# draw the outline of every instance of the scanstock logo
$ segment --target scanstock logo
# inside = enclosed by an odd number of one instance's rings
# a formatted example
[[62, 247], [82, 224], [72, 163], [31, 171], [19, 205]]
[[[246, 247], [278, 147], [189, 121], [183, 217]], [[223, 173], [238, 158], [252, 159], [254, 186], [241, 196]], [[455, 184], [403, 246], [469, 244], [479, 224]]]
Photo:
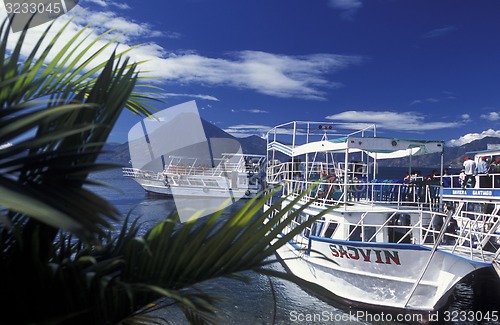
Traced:
[[79, 0], [30, 0], [26, 1], [16, 0], [3, 0], [11, 25], [12, 32], [17, 32], [43, 24], [53, 20], [60, 16], [65, 14], [72, 9], [78, 4]]
[[[193, 217], [200, 217], [211, 214], [227, 207], [249, 194], [248, 186], [244, 187], [238, 181], [249, 183], [245, 165], [248, 166], [248, 156], [243, 155], [240, 143], [233, 138], [207, 138], [195, 101], [190, 101], [158, 112], [133, 126], [128, 133], [129, 148], [133, 173], [133, 177], [147, 191], [167, 194], [173, 197], [181, 221], [185, 221]], [[243, 165], [243, 169], [237, 169], [243, 161], [247, 161]]]

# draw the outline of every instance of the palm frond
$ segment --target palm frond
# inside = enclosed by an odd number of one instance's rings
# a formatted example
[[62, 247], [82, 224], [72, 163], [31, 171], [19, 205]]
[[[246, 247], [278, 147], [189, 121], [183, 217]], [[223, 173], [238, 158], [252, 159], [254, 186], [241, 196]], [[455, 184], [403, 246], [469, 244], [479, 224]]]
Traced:
[[295, 197], [288, 207], [282, 207], [283, 198], [263, 213], [263, 205], [276, 193], [272, 191], [248, 201], [239, 211], [230, 216], [223, 216], [221, 211], [205, 218], [193, 219], [181, 225], [176, 214], [155, 226], [143, 237], [138, 236], [139, 222], [137, 218], [128, 225], [128, 216], [118, 235], [110, 224], [122, 217], [118, 209], [83, 185], [97, 182], [88, 181], [88, 174], [113, 167], [96, 161], [120, 113], [126, 108], [138, 114], [149, 114], [152, 102], [159, 101], [148, 92], [157, 89], [153, 86], [139, 84], [138, 65], [126, 58], [127, 51], [113, 53], [107, 61], [99, 62], [101, 55], [114, 44], [113, 39], [100, 48], [93, 49], [105, 34], [85, 45], [90, 34], [87, 27], [77, 33], [58, 51], [55, 45], [69, 26], [70, 21], [49, 40], [51, 24], [28, 54], [22, 56], [27, 30], [22, 31], [12, 50], [8, 52], [9, 24], [5, 20], [0, 28], [0, 144], [8, 142], [13, 145], [0, 151], [0, 292], [8, 298], [3, 305], [2, 321], [9, 323], [38, 323], [99, 324], [145, 322], [155, 324], [159, 320], [151, 318], [149, 305], [161, 298], [180, 307], [189, 322], [204, 324], [214, 322], [217, 316], [217, 304], [221, 297], [197, 288], [197, 284], [219, 277], [227, 277], [243, 280], [240, 271], [257, 270], [272, 275], [266, 268], [266, 258], [321, 216], [312, 219], [283, 236], [283, 229], [309, 205], [296, 210], [290, 209], [304, 197]]
[[[104, 35], [85, 45], [91, 32], [86, 28], [77, 33], [58, 50], [55, 45], [67, 31], [69, 22], [50, 38], [51, 24], [27, 54], [23, 54], [27, 30], [22, 31], [12, 49], [8, 50], [11, 40], [9, 25], [6, 19], [0, 27], [0, 144], [11, 143], [10, 147], [0, 150], [0, 292], [9, 298], [4, 308], [9, 311], [2, 316], [6, 322], [15, 323], [48, 321], [69, 322], [76, 319], [96, 319], [91, 311], [105, 319], [117, 319], [133, 312], [127, 299], [114, 302], [112, 298], [127, 291], [127, 286], [118, 281], [116, 276], [123, 264], [121, 257], [126, 242], [133, 241], [137, 234], [135, 225], [117, 238], [111, 235], [112, 227], [110, 221], [119, 219], [121, 215], [114, 206], [84, 186], [90, 173], [110, 168], [109, 164], [95, 163], [121, 111], [127, 107], [138, 114], [149, 114], [147, 104], [156, 100], [135, 88], [138, 78], [137, 64], [129, 62], [125, 55], [127, 51], [112, 54], [107, 60], [99, 61], [105, 49], [114, 46], [113, 39], [94, 51], [94, 47]], [[100, 308], [90, 297], [97, 296], [104, 307]], [[22, 310], [27, 305], [33, 307], [28, 314]]]

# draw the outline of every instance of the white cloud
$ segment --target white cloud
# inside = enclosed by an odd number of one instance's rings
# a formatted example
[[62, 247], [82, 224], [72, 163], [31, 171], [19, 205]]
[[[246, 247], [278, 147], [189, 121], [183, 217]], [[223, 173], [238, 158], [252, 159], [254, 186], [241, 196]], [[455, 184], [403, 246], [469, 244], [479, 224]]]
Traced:
[[329, 0], [329, 4], [331, 8], [337, 9], [342, 11], [341, 17], [348, 20], [352, 20], [354, 15], [358, 9], [362, 8], [362, 1], [360, 0]]
[[231, 54], [229, 58], [210, 58], [191, 53], [180, 55], [171, 54], [166, 58], [150, 57], [145, 66], [151, 65], [152, 75], [164, 80], [184, 84], [195, 83], [216, 86], [222, 85], [253, 90], [260, 93], [272, 96], [289, 98], [290, 97], [323, 100], [325, 95], [321, 88], [340, 87], [338, 83], [330, 82], [327, 78], [328, 74], [358, 63], [362, 61], [361, 57], [330, 54], [315, 54], [303, 56], [288, 56], [256, 51], [244, 51]]
[[462, 114], [461, 117], [462, 121], [466, 123], [471, 121], [470, 115], [468, 114]]
[[462, 121], [452, 122], [454, 121], [439, 122], [427, 121], [424, 115], [416, 112], [403, 112], [381, 111], [346, 111], [341, 113], [328, 116], [325, 118], [339, 122], [346, 122], [345, 127], [351, 129], [356, 129], [367, 126], [369, 124], [376, 124], [377, 128], [388, 129], [398, 131], [425, 131], [458, 127], [464, 124]]
[[457, 139], [453, 139], [447, 142], [445, 145], [458, 147], [476, 140], [482, 139], [486, 137], [496, 137], [500, 138], [500, 130], [497, 130], [489, 129], [480, 133], [470, 133], [463, 136]]
[[76, 25], [84, 26], [90, 24], [92, 29], [93, 29], [100, 33], [103, 33], [108, 30], [114, 29], [110, 36], [113, 37], [120, 36], [119, 41], [128, 43], [138, 39], [146, 37], [147, 38], [164, 36], [164, 33], [153, 29], [151, 25], [146, 23], [139, 23], [132, 20], [121, 17], [116, 13], [111, 11], [94, 11], [77, 6], [69, 13], [73, 15], [73, 20]]
[[[95, 41], [93, 48], [89, 53], [92, 53], [103, 47], [111, 39], [118, 36], [120, 43], [116, 46], [109, 47], [99, 54], [98, 59], [100, 62], [107, 61], [114, 50], [118, 52], [129, 50], [133, 47], [136, 40], [141, 39], [144, 43], [144, 38], [158, 36], [161, 32], [153, 30], [150, 25], [138, 23], [118, 16], [114, 13], [109, 11], [97, 12], [83, 8], [78, 5], [67, 14], [58, 18], [54, 23], [41, 47], [42, 48], [46, 47], [51, 39], [68, 23], [67, 27], [53, 47], [53, 51], [47, 56], [47, 63], [54, 59], [56, 52], [68, 43], [79, 32], [90, 23], [91, 27], [82, 35], [87, 36], [83, 41], [83, 36], [79, 38], [82, 41], [81, 48], [85, 48]], [[23, 44], [21, 51], [21, 55], [27, 55], [35, 46], [49, 25], [43, 24], [29, 29]], [[164, 54], [164, 49], [153, 43], [148, 43], [128, 53], [134, 61], [139, 61], [145, 58], [155, 57]], [[9, 35], [9, 41], [7, 45], [7, 50], [13, 49], [19, 37], [20, 33], [13, 33]], [[0, 20], [5, 19], [7, 15], [4, 6], [0, 6]], [[105, 37], [99, 40], [98, 35], [111, 28], [115, 29]], [[89, 58], [90, 54], [81, 58], [80, 62], [83, 62]], [[72, 52], [68, 49], [67, 53]], [[77, 57], [73, 54], [73, 58]]]
[[124, 3], [120, 3], [112, 1], [96, 0], [86, 0], [85, 3], [88, 2], [90, 2], [98, 5], [102, 7], [106, 7], [113, 6], [119, 9], [126, 10], [126, 9], [130, 9], [130, 7], [128, 4]]
[[[227, 127], [224, 131], [236, 137], [246, 137], [254, 135], [265, 138], [267, 133], [272, 129], [271, 138], [274, 133], [282, 135], [294, 135], [294, 130], [291, 124], [274, 129], [274, 125], [273, 127], [265, 125], [247, 124], [241, 124]], [[295, 132], [296, 135], [307, 135], [306, 130], [298, 128]]]
[[214, 101], [219, 101], [219, 99], [215, 97], [210, 95], [196, 94], [190, 94], [172, 93], [165, 93], [164, 95], [166, 98], [171, 97], [185, 97], [199, 99]]
[[267, 126], [263, 125], [247, 124], [238, 124], [240, 125], [229, 126], [228, 128], [224, 129], [224, 131], [236, 137], [247, 137], [252, 135], [256, 135], [262, 137], [266, 136], [265, 135], [272, 127]]
[[231, 53], [226, 57], [218, 58], [212, 58], [189, 52], [181, 54], [165, 53], [163, 49], [150, 50], [143, 47], [134, 52], [140, 51], [144, 55], [140, 59], [150, 60], [142, 66], [145, 70], [149, 70], [153, 76], [163, 81], [185, 84], [201, 84], [211, 86], [227, 86], [251, 90], [271, 96], [286, 98], [300, 98], [318, 100], [325, 100], [325, 93], [323, 89], [339, 87], [342, 85], [327, 79], [330, 73], [361, 63], [363, 59], [359, 56], [338, 55], [334, 54], [315, 54], [299, 56], [289, 56], [257, 51], [246, 51]]
[[[170, 82], [182, 85], [195, 84], [209, 86], [225, 86], [250, 90], [271, 96], [286, 98], [299, 98], [325, 101], [326, 89], [340, 87], [341, 83], [330, 81], [331, 74], [343, 69], [362, 62], [363, 58], [355, 55], [316, 54], [292, 56], [256, 51], [246, 51], [230, 53], [220, 57], [207, 57], [187, 50], [182, 53], [172, 53], [153, 41], [145, 42], [148, 38], [160, 36], [166, 37], [170, 34], [154, 30], [150, 24], [134, 21], [123, 17], [112, 11], [94, 11], [77, 5], [73, 10], [57, 19], [49, 33], [48, 39], [55, 35], [72, 16], [74, 18], [53, 49], [58, 49], [68, 43], [70, 39], [86, 25], [91, 24], [91, 34], [84, 42], [83, 46], [90, 44], [98, 35], [111, 28], [116, 29], [105, 38], [97, 41], [94, 48], [98, 49], [113, 37], [119, 36], [120, 43], [117, 47], [118, 52], [130, 50], [127, 54], [134, 62], [146, 61], [138, 68], [153, 80], [160, 82]], [[25, 56], [34, 46], [46, 28], [46, 24], [29, 30], [22, 52]], [[115, 48], [111, 47], [100, 53], [101, 61], [107, 60]], [[19, 35], [14, 33], [8, 46], [11, 51]], [[0, 6], [0, 18], [6, 17], [5, 7]], [[136, 43], [143, 43], [139, 47], [133, 48]], [[48, 61], [54, 58], [53, 54], [48, 56]], [[173, 33], [176, 38], [180, 36]]]
[[433, 38], [442, 37], [456, 30], [457, 30], [457, 28], [453, 26], [445, 26], [447, 27], [438, 28], [430, 31], [422, 35], [422, 38]]
[[497, 112], [491, 112], [487, 114], [484, 114], [480, 115], [480, 118], [490, 121], [498, 121], [500, 118], [500, 114]]
[[247, 110], [242, 110], [242, 111], [250, 113], [258, 114], [263, 113], [269, 113], [269, 112], [264, 110], [258, 109], [245, 109]]
[[354, 10], [359, 9], [362, 5], [362, 4], [361, 0], [329, 0], [329, 2], [330, 6], [337, 9], [346, 10]]
[[423, 99], [419, 99], [415, 100], [410, 103], [410, 106], [417, 104], [421, 104], [425, 102], [430, 103], [437, 103], [441, 101], [440, 100], [435, 98], [430, 97], [432, 98]]

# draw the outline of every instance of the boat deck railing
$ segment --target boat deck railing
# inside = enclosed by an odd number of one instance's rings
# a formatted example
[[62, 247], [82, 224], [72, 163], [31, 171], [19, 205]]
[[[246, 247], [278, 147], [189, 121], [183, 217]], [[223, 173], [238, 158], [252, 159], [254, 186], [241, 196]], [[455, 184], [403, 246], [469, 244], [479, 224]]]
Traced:
[[297, 196], [301, 193], [311, 188], [304, 197], [304, 200], [316, 199], [317, 205], [328, 206], [352, 202], [360, 202], [374, 204], [391, 204], [399, 206], [414, 206], [419, 205], [429, 207], [434, 210], [438, 210], [440, 202], [441, 187], [434, 182], [418, 182], [406, 184], [391, 180], [375, 180], [368, 182], [361, 180], [352, 180], [344, 184], [340, 178], [338, 181], [330, 182], [324, 180], [312, 181], [290, 180], [285, 183], [284, 188], [284, 194], [287, 195]]
[[[500, 220], [500, 216], [487, 214], [477, 214], [473, 216], [462, 213], [453, 214], [451, 210], [446, 213], [427, 210], [406, 209], [402, 208], [389, 215], [383, 224], [370, 223], [370, 218], [375, 212], [365, 212], [356, 223], [344, 222], [343, 227], [350, 230], [347, 236], [340, 239], [348, 241], [376, 242], [380, 241], [398, 244], [418, 244], [426, 246], [430, 249], [439, 249], [449, 253], [461, 256], [477, 262], [500, 265], [500, 233], [494, 231]], [[311, 244], [311, 240], [325, 235], [322, 231], [327, 228], [330, 221], [322, 219], [295, 236], [293, 242], [306, 253]], [[294, 221], [282, 232], [286, 234], [304, 221], [299, 218]], [[410, 218], [410, 215], [418, 214], [418, 218]], [[336, 229], [330, 236], [338, 238], [335, 234]], [[449, 217], [448, 213], [452, 213]]]
[[217, 177], [222, 176], [230, 170], [236, 170], [231, 166], [227, 166], [230, 168], [223, 168], [219, 165], [215, 168], [208, 166], [199, 166], [188, 164], [184, 164], [181, 163], [177, 164], [171, 164], [166, 167], [163, 173], [166, 175], [173, 175], [196, 176], [212, 176]]
[[123, 168], [122, 169], [122, 173], [124, 177], [140, 178], [144, 179], [157, 180], [164, 180], [164, 177], [162, 172], [157, 172], [149, 170], [143, 170], [135, 168], [125, 167]]
[[281, 182], [284, 180], [304, 175], [307, 175], [308, 178], [312, 178], [316, 175], [328, 174], [332, 174], [336, 168], [333, 163], [319, 162], [311, 162], [307, 163], [303, 162], [283, 162], [285, 163], [277, 162], [269, 162], [267, 167], [266, 174], [267, 179], [265, 180], [270, 184], [276, 184]]
[[[500, 189], [500, 173], [491, 173], [487, 174], [479, 174], [474, 177], [475, 181], [475, 188], [481, 188]], [[443, 187], [458, 188], [471, 188], [472, 186], [470, 179], [466, 182], [465, 175], [460, 175], [454, 174], [452, 175], [448, 175], [438, 176], [442, 181]]]
[[288, 179], [292, 179], [296, 177], [300, 177], [307, 176], [307, 179], [312, 179], [321, 177], [330, 178], [334, 176], [337, 177], [344, 177], [345, 171], [347, 170], [347, 176], [349, 179], [360, 178], [364, 177], [367, 173], [368, 165], [361, 163], [348, 163], [346, 168], [345, 163], [321, 162], [278, 162], [274, 163], [268, 163], [266, 174], [268, 184], [276, 184]]
[[213, 164], [197, 158], [170, 156], [170, 161], [164, 170], [164, 174], [169, 175], [203, 176], [212, 176], [216, 177], [225, 176], [230, 172], [246, 173], [250, 176], [255, 173], [259, 173], [265, 160], [265, 156], [253, 155], [238, 155], [230, 156], [225, 154], [222, 158], [213, 160]]

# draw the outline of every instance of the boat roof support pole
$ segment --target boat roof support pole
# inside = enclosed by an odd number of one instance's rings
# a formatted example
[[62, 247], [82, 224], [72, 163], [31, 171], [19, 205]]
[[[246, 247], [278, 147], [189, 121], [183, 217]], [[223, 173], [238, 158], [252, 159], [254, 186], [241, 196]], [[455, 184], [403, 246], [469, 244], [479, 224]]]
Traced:
[[[272, 162], [274, 165], [275, 157], [275, 149], [273, 149], [272, 152]], [[276, 128], [274, 128], [273, 137], [273, 142], [276, 142]], [[269, 139], [267, 144], [269, 145]], [[267, 158], [268, 160], [269, 162], [269, 157]]]
[[[294, 155], [292, 153], [291, 159], [291, 163], [292, 167], [291, 168], [291, 178], [294, 179], [295, 179], [295, 169], [296, 159]], [[292, 149], [296, 148], [295, 147], [296, 137], [297, 126], [297, 122], [295, 120], [293, 123], [293, 134]]]
[[[305, 173], [304, 177], [306, 182], [310, 181], [309, 180], [308, 170], [309, 158], [309, 153], [306, 153], [305, 158], [305, 164], [304, 173]], [[306, 139], [306, 143], [310, 142], [309, 141], [310, 124], [308, 121], [307, 126]]]
[[411, 177], [412, 161], [412, 153], [410, 148], [409, 164], [409, 172], [410, 179], [411, 181]]
[[[361, 154], [360, 158], [362, 164], [365, 160], [365, 151], [363, 150], [362, 149]], [[365, 131], [363, 130], [361, 134], [362, 137], [365, 137]]]
[[444, 172], [444, 150], [441, 151], [440, 164], [441, 164], [440, 169], [440, 176], [442, 176], [438, 179], [440, 179], [440, 196], [439, 201], [440, 207], [443, 203], [443, 181], [442, 183], [443, 177], [442, 179]]
[[408, 183], [410, 183], [411, 179], [411, 167], [412, 157], [412, 153], [411, 148], [407, 149], [409, 150], [409, 157], [408, 174]]
[[309, 138], [310, 128], [310, 124], [308, 121], [307, 126], [306, 141], [306, 143], [309, 143]]
[[[269, 134], [266, 134], [266, 156], [267, 162], [271, 161], [269, 156], [270, 154], [270, 152], [268, 148], [269, 148]], [[266, 173], [267, 175], [267, 170]], [[274, 154], [272, 155], [274, 156]], [[273, 158], [274, 161], [274, 157]]]
[[348, 164], [349, 148], [347, 148], [345, 152], [345, 158], [344, 177], [344, 191], [343, 196], [344, 204], [344, 208], [345, 210], [347, 205], [346, 205], [348, 193]]
[[[377, 168], [377, 155], [376, 152], [373, 158], [373, 178], [374, 180], [377, 176], [376, 174]], [[374, 125], [373, 128], [373, 136], [376, 137], [376, 125]]]

